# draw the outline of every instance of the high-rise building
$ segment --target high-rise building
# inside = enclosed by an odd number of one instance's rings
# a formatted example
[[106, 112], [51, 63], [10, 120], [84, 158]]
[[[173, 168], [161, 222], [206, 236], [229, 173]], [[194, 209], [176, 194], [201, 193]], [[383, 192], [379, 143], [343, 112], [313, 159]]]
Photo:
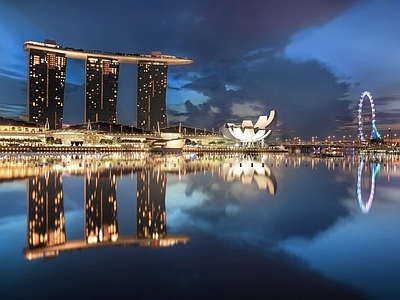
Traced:
[[48, 172], [43, 175], [33, 177], [28, 180], [28, 188], [27, 192], [28, 204], [28, 244], [30, 248], [37, 248], [54, 246], [63, 244], [66, 242], [64, 209], [62, 187], [62, 174], [57, 172]]
[[166, 103], [167, 71], [167, 65], [162, 62], [149, 62], [144, 61], [138, 62], [137, 91], [137, 127], [154, 131], [158, 129], [158, 127], [163, 128], [168, 126]]
[[166, 103], [167, 71], [169, 65], [177, 65], [190, 64], [193, 60], [167, 55], [163, 55], [159, 52], [155, 51], [150, 54], [113, 53], [96, 51], [86, 51], [69, 47], [61, 47], [53, 41], [47, 40], [43, 43], [30, 41], [24, 42], [24, 50], [29, 52], [29, 66], [27, 108], [29, 120], [45, 126], [49, 129], [62, 129], [66, 62], [68, 58], [86, 60], [86, 77], [84, 122], [104, 122], [117, 123], [117, 100], [119, 68], [119, 63], [137, 64], [138, 75], [137, 86], [137, 128], [155, 131], [158, 127], [163, 128], [168, 126]]
[[30, 49], [29, 54], [28, 96], [27, 102], [28, 110], [28, 120], [36, 123], [40, 125], [44, 125], [51, 129], [62, 129], [64, 95], [66, 62], [65, 54], [43, 50], [34, 49]]
[[88, 171], [85, 181], [85, 237], [88, 244], [108, 241], [116, 241], [118, 237], [117, 201], [116, 196], [116, 175], [112, 169], [105, 169], [92, 173]]
[[137, 200], [137, 238], [146, 238], [157, 239], [165, 237], [167, 233], [166, 226], [166, 212], [165, 201], [167, 177], [165, 172], [160, 172], [156, 169], [143, 169], [137, 176], [137, 192], [136, 196]]
[[101, 121], [113, 123], [117, 123], [117, 102], [118, 82], [119, 64], [118, 60], [98, 57], [87, 57], [86, 62], [86, 90], [85, 113], [85, 122], [97, 122]]

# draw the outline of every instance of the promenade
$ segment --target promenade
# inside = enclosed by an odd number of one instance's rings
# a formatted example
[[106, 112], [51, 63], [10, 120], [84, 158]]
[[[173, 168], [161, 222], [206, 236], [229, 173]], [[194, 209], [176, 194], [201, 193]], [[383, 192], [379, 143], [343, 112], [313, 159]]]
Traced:
[[[311, 153], [316, 149], [327, 149], [332, 148], [344, 151], [364, 152], [373, 153], [400, 153], [400, 148], [397, 146], [393, 146], [386, 144], [376, 144], [338, 143], [316, 143], [287, 143], [280, 145], [268, 145], [261, 147], [225, 146], [184, 146], [181, 153], [230, 153], [234, 152], [239, 153], [262, 153], [266, 152], [287, 153], [285, 152], [293, 153], [297, 152], [306, 153]], [[0, 154], [4, 155], [9, 154], [15, 154], [38, 155], [44, 154], [48, 155], [55, 154], [85, 154], [108, 153], [124, 153], [135, 152], [144, 153], [152, 151], [147, 145], [135, 146], [102, 146], [71, 146], [53, 145], [25, 146], [13, 145], [11, 146], [0, 146]]]

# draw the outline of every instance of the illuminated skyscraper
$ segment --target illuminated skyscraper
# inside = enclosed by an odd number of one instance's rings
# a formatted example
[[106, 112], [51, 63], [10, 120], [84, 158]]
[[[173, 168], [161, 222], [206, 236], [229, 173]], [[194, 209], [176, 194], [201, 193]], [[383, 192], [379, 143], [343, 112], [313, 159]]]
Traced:
[[47, 172], [42, 176], [38, 176], [28, 179], [28, 190], [27, 194], [28, 200], [28, 244], [30, 248], [47, 247], [64, 244], [66, 242], [65, 227], [65, 222], [62, 187], [62, 178], [61, 173], [53, 172]]
[[153, 169], [149, 170], [144, 168], [137, 176], [137, 238], [147, 238], [158, 239], [166, 236], [167, 232], [166, 227], [166, 209], [165, 205], [166, 183], [167, 182], [166, 173]]
[[88, 57], [86, 60], [86, 89], [85, 122], [89, 121], [94, 122], [102, 121], [106, 122], [115, 123], [117, 122], [117, 102], [118, 82], [119, 64], [118, 60], [98, 57]]
[[137, 127], [155, 131], [158, 125], [163, 128], [168, 126], [166, 104], [167, 71], [167, 65], [162, 62], [147, 62], [143, 61], [138, 63], [138, 75], [137, 79], [138, 83], [137, 88]]
[[85, 181], [85, 234], [87, 243], [94, 243], [106, 241], [116, 241], [118, 237], [117, 202], [116, 197], [116, 176], [111, 169], [105, 169], [103, 170], [99, 170], [95, 173], [88, 172]]
[[[62, 129], [64, 93], [65, 81], [66, 59], [65, 54], [43, 50], [33, 49], [29, 49], [29, 64], [28, 87], [28, 97], [27, 102], [28, 110], [28, 117], [29, 121], [48, 126], [51, 129]], [[52, 45], [48, 40], [49, 49]]]
[[62, 129], [66, 62], [67, 58], [86, 60], [86, 84], [84, 122], [104, 122], [117, 123], [117, 102], [119, 63], [137, 64], [138, 73], [137, 88], [137, 128], [156, 131], [158, 125], [162, 128], [168, 126], [166, 103], [167, 71], [168, 65], [179, 65], [190, 64], [193, 60], [167, 55], [163, 55], [159, 52], [152, 52], [152, 54], [104, 53], [97, 51], [87, 51], [56, 45], [55, 41], [46, 40], [45, 43], [29, 41], [24, 43], [24, 50], [29, 52], [29, 66], [27, 108], [29, 121], [48, 126], [49, 129]]

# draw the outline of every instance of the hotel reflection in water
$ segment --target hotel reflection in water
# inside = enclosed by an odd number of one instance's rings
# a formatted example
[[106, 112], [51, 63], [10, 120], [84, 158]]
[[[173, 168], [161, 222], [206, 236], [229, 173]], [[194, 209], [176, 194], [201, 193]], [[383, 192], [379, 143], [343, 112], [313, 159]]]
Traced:
[[[362, 213], [368, 213], [374, 200], [375, 180], [381, 166], [379, 160], [367, 163], [371, 158], [346, 159], [333, 161], [300, 157], [277, 157], [263, 162], [242, 159], [224, 163], [205, 159], [186, 163], [173, 161], [169, 163], [163, 162], [156, 167], [141, 167], [137, 169], [125, 168], [100, 167], [96, 169], [89, 168], [81, 169], [85, 173], [84, 186], [84, 226], [85, 238], [81, 240], [67, 240], [65, 219], [64, 212], [62, 171], [52, 170], [45, 168], [33, 171], [29, 168], [6, 168], [5, 178], [28, 178], [27, 188], [28, 208], [27, 212], [28, 222], [28, 246], [24, 250], [24, 256], [28, 259], [57, 256], [58, 252], [105, 246], [126, 246], [130, 245], [151, 246], [169, 246], [179, 243], [186, 243], [191, 239], [187, 236], [181, 235], [167, 235], [167, 224], [165, 199], [166, 195], [167, 174], [172, 172], [180, 176], [189, 173], [195, 174], [210, 171], [212, 175], [216, 174], [227, 182], [239, 182], [246, 186], [256, 186], [261, 190], [268, 190], [271, 196], [277, 192], [277, 184], [276, 179], [272, 171], [272, 167], [289, 167], [298, 168], [303, 164], [306, 168], [309, 164], [313, 169], [325, 164], [329, 170], [333, 170], [336, 166], [345, 171], [357, 166], [357, 200]], [[136, 201], [136, 235], [130, 236], [120, 236], [118, 230], [117, 197], [117, 178], [124, 174], [135, 174], [137, 180]], [[385, 167], [388, 174], [395, 171], [396, 164], [389, 164]], [[370, 177], [369, 184], [364, 185], [362, 179]]]
[[68, 251], [96, 247], [117, 245], [122, 246], [134, 245], [159, 247], [170, 246], [180, 243], [186, 243], [191, 239], [187, 236], [181, 235], [167, 235], [166, 225], [166, 216], [165, 195], [167, 178], [165, 173], [155, 169], [140, 169], [137, 174], [137, 232], [136, 236], [118, 236], [118, 227], [116, 185], [116, 177], [120, 174], [120, 170], [109, 168], [86, 172], [85, 186], [85, 240], [67, 241], [65, 230], [65, 223], [63, 197], [62, 172], [48, 172], [28, 179], [28, 247], [24, 249], [24, 256], [28, 259], [57, 256], [62, 251]]
[[116, 174], [113, 174], [112, 169], [103, 169], [93, 173], [88, 171], [85, 181], [85, 235], [87, 243], [100, 243], [104, 241], [112, 241], [114, 242], [118, 240], [118, 225], [117, 212], [116, 189]]
[[60, 173], [53, 173], [47, 172], [42, 176], [38, 176], [28, 179], [28, 243], [30, 248], [47, 247], [64, 244], [66, 242], [64, 210], [62, 186], [62, 178]]

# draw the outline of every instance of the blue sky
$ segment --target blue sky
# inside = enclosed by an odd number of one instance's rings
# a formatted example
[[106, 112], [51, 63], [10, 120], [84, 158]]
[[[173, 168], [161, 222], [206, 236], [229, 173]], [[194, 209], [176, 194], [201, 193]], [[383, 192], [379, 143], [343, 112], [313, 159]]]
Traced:
[[[357, 107], [360, 94], [368, 89], [375, 99], [378, 129], [384, 134], [390, 126], [393, 133], [400, 132], [398, 122], [400, 111], [400, 63], [398, 51], [400, 44], [399, 22], [400, 2], [393, 0], [379, 0], [363, 1], [349, 0], [335, 1], [327, 0], [279, 1], [275, 0], [197, 1], [149, 1], [143, 2], [122, 0], [113, 2], [72, 0], [66, 5], [64, 1], [39, 0], [35, 2], [5, 0], [0, 3], [0, 116], [17, 117], [23, 113], [26, 105], [26, 88], [27, 54], [21, 49], [25, 40], [55, 39], [60, 46], [115, 52], [142, 53], [158, 50], [164, 53], [193, 59], [194, 63], [187, 66], [170, 66], [167, 101], [170, 124], [182, 123], [189, 126], [216, 128], [227, 121], [240, 122], [245, 118], [255, 120], [261, 114], [268, 114], [271, 109], [277, 109], [279, 123], [272, 137], [309, 139], [314, 135], [326, 140], [327, 136], [356, 135]], [[83, 110], [84, 92], [84, 69], [82, 61], [69, 60], [67, 66], [67, 88], [64, 118], [65, 123], [83, 122], [83, 114], [76, 114], [76, 110]], [[135, 66], [121, 66], [118, 105], [119, 122], [134, 125], [136, 120]]]

